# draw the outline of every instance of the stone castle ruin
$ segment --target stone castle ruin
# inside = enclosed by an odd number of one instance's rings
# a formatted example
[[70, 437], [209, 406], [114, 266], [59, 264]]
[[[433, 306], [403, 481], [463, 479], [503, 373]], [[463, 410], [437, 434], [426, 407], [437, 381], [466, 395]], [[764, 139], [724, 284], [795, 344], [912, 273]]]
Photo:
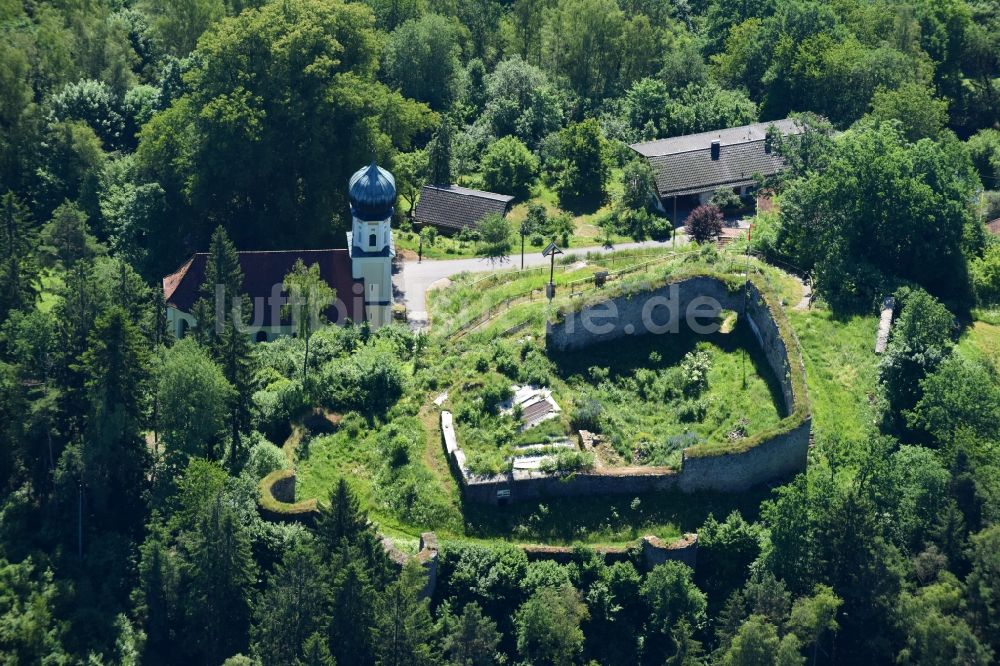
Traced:
[[450, 412], [441, 412], [442, 437], [447, 456], [459, 477], [466, 500], [494, 504], [548, 497], [599, 494], [635, 494], [657, 491], [679, 490], [687, 493], [701, 491], [739, 492], [756, 485], [784, 478], [805, 469], [812, 423], [799, 344], [776, 297], [766, 295], [754, 282], [716, 274], [701, 274], [670, 279], [657, 286], [642, 286], [631, 292], [562, 310], [547, 326], [546, 345], [552, 351], [580, 350], [599, 343], [640, 335], [676, 332], [679, 326], [688, 326], [697, 333], [705, 320], [714, 320], [722, 309], [737, 312], [747, 322], [781, 388], [784, 418], [772, 429], [738, 441], [700, 444], [684, 450], [680, 470], [655, 467], [612, 467], [562, 474], [533, 469], [517, 469], [491, 477], [474, 476], [467, 468], [465, 455], [455, 436]]

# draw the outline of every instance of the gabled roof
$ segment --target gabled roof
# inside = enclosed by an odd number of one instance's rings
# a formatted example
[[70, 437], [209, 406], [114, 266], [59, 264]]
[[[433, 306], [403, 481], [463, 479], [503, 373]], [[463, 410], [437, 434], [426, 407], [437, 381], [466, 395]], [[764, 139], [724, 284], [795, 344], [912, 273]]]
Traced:
[[[321, 276], [336, 293], [337, 304], [328, 308], [325, 314], [330, 322], [338, 322], [345, 316], [359, 322], [364, 318], [363, 283], [352, 278], [350, 258], [347, 249], [324, 249], [320, 250], [250, 251], [237, 253], [244, 276], [242, 291], [250, 297], [255, 310], [253, 320], [255, 326], [273, 326], [290, 322], [280, 316], [280, 306], [270, 301], [275, 285], [280, 285], [297, 260], [301, 259], [308, 266], [318, 263]], [[183, 312], [190, 313], [195, 303], [201, 296], [200, 290], [204, 279], [208, 253], [197, 253], [174, 273], [163, 278], [164, 297], [167, 304]], [[284, 290], [278, 290], [284, 296]]]
[[[710, 191], [720, 187], [736, 187], [752, 184], [755, 172], [769, 177], [784, 168], [784, 161], [778, 156], [765, 150], [765, 140], [768, 127], [773, 124], [785, 135], [801, 133], [802, 129], [792, 118], [776, 121], [670, 138], [632, 145], [632, 149], [647, 159], [653, 171], [658, 192], [661, 197], [678, 196]], [[718, 159], [712, 160], [712, 145], [716, 141], [719, 145]]]
[[773, 121], [756, 123], [748, 125], [668, 138], [634, 144], [630, 147], [644, 157], [662, 156], [709, 148], [713, 141], [719, 141], [722, 146], [760, 141], [765, 139], [768, 127], [773, 124], [785, 135], [801, 133], [802, 129], [792, 118]]
[[769, 177], [784, 168], [784, 161], [777, 154], [765, 152], [763, 140], [749, 143], [721, 146], [718, 160], [712, 160], [710, 148], [669, 155], [650, 157], [649, 161], [660, 197], [680, 196], [713, 190], [720, 187], [734, 187], [752, 184], [755, 172]]
[[492, 213], [505, 215], [514, 197], [490, 192], [471, 189], [454, 185], [444, 186], [425, 185], [421, 189], [420, 196], [414, 211], [414, 218], [419, 222], [459, 230], [466, 228], [475, 228], [483, 218]]

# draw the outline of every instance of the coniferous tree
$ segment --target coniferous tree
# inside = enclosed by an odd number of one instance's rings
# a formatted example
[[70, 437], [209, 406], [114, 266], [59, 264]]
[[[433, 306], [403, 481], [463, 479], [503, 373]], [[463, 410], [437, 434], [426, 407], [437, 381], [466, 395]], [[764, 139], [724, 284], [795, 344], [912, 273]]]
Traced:
[[431, 647], [434, 629], [428, 605], [429, 601], [420, 597], [427, 580], [427, 574], [417, 562], [411, 558], [404, 567], [401, 576], [388, 587], [382, 599], [377, 618], [376, 633], [378, 640], [378, 662], [380, 666], [398, 666], [430, 664], [436, 663]]
[[150, 529], [150, 533], [140, 548], [139, 585], [132, 597], [146, 635], [145, 648], [147, 659], [154, 663], [168, 662], [170, 655], [177, 654], [174, 640], [178, 610], [177, 600], [179, 577], [178, 564], [175, 553], [170, 551], [165, 530], [154, 522]]
[[329, 503], [320, 507], [319, 517], [317, 521], [317, 536], [328, 553], [332, 552], [354, 541], [368, 526], [367, 518], [362, 511], [358, 500], [349, 487], [345, 479], [340, 478], [330, 497]]
[[328, 505], [321, 505], [316, 528], [317, 537], [326, 557], [335, 563], [357, 558], [364, 563], [369, 578], [379, 586], [387, 585], [392, 579], [391, 567], [379, 536], [363, 511], [357, 498], [342, 477], [332, 492]]
[[144, 423], [149, 377], [149, 361], [146, 340], [120, 307], [112, 307], [99, 317], [88, 340], [88, 348], [80, 357], [79, 366], [85, 379], [84, 387], [90, 402], [84, 436], [81, 442], [76, 476], [87, 490], [91, 512], [95, 515], [97, 527], [135, 527], [142, 512], [141, 494], [145, 485], [144, 478], [148, 462], [148, 454], [141, 433]]
[[226, 379], [236, 391], [230, 405], [229, 426], [230, 434], [229, 467], [234, 470], [238, 465], [242, 451], [242, 435], [249, 430], [251, 386], [251, 342], [244, 329], [251, 313], [249, 299], [243, 292], [243, 275], [237, 250], [221, 225], [213, 234], [206, 264], [205, 278], [201, 288], [201, 297], [195, 305], [194, 314], [198, 322], [197, 338], [209, 347], [222, 368]]
[[190, 576], [185, 604], [188, 622], [188, 633], [205, 663], [220, 663], [226, 657], [241, 651], [246, 646], [250, 616], [250, 593], [256, 577], [255, 567], [246, 530], [220, 495], [216, 497], [202, 516], [196, 532], [188, 535], [192, 543], [190, 557]]
[[429, 182], [434, 185], [448, 186], [453, 182], [452, 159], [452, 131], [450, 123], [445, 119], [427, 148], [428, 158], [428, 172]]
[[13, 192], [9, 192], [0, 199], [0, 321], [5, 320], [10, 311], [26, 307], [34, 302], [36, 291], [37, 268], [33, 259], [34, 234], [30, 230], [28, 213]]
[[458, 666], [490, 666], [496, 662], [497, 650], [501, 637], [493, 620], [483, 614], [478, 604], [471, 602], [465, 605], [461, 615], [452, 620], [453, 624], [443, 640], [443, 648], [447, 664]]
[[371, 666], [376, 663], [376, 647], [374, 636], [376, 621], [376, 590], [362, 563], [358, 561], [351, 560], [346, 562], [334, 581], [333, 588], [332, 618], [328, 628], [329, 644], [331, 651], [339, 664], [350, 664], [358, 666]]
[[289, 550], [270, 576], [255, 608], [254, 643], [254, 653], [263, 663], [294, 666], [300, 659], [307, 659], [306, 649], [309, 638], [325, 627], [328, 620], [327, 609], [330, 601], [329, 588], [325, 581], [326, 573], [318, 556], [311, 546], [299, 543]]
[[336, 661], [333, 657], [327, 645], [326, 640], [321, 634], [315, 633], [308, 638], [305, 642], [302, 651], [303, 653], [302, 658], [297, 661], [297, 666], [336, 666]]

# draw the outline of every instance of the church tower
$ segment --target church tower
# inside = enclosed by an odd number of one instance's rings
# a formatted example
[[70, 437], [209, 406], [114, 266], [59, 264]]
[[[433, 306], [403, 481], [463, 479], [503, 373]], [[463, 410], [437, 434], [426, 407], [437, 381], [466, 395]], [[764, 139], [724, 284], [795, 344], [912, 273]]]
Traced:
[[349, 195], [352, 217], [352, 230], [346, 235], [351, 259], [352, 275], [355, 280], [363, 280], [365, 318], [374, 329], [390, 323], [392, 314], [392, 293], [391, 266], [395, 251], [390, 224], [394, 209], [396, 190], [394, 178], [390, 172], [377, 166], [374, 161], [370, 165], [357, 171], [349, 180]]

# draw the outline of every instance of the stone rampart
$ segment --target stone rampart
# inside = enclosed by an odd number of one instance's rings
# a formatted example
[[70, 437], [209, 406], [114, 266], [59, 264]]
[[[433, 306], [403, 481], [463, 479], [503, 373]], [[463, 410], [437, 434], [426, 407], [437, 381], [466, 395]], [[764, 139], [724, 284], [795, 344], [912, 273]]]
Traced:
[[551, 497], [608, 494], [637, 494], [670, 490], [740, 492], [758, 484], [792, 475], [805, 469], [811, 424], [803, 367], [797, 341], [779, 304], [770, 301], [753, 282], [740, 283], [707, 274], [686, 277], [637, 293], [625, 294], [565, 311], [547, 325], [546, 344], [553, 351], [580, 350], [592, 345], [635, 335], [677, 333], [683, 325], [698, 331], [714, 322], [722, 309], [739, 312], [752, 330], [781, 389], [783, 419], [775, 428], [735, 442], [703, 444], [684, 450], [681, 469], [657, 468], [600, 469], [563, 474], [518, 470], [487, 477], [472, 475], [467, 468], [466, 459], [456, 437], [451, 413], [444, 410], [441, 415], [442, 438], [447, 457], [460, 478], [466, 500], [494, 504]]

